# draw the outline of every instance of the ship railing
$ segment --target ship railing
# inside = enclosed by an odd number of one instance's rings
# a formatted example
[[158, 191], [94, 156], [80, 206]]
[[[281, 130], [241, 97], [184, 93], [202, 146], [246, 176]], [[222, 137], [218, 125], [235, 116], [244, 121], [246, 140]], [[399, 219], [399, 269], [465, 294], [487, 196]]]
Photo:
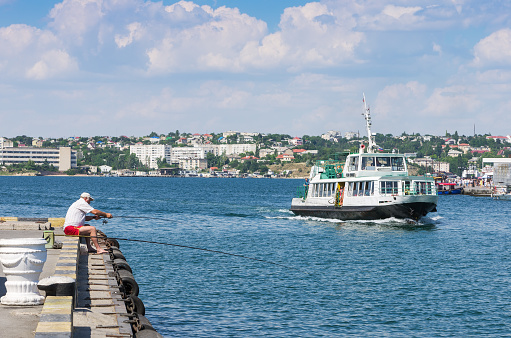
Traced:
[[296, 196], [305, 200], [307, 196], [308, 192], [309, 185], [302, 185], [304, 186], [297, 187]]
[[424, 195], [436, 195], [436, 190], [433, 185], [432, 187], [428, 187], [420, 190], [412, 188], [404, 187], [402, 189], [402, 191], [401, 191], [403, 195], [411, 196]]
[[338, 160], [318, 160], [320, 161], [316, 161], [316, 166], [323, 169], [321, 173], [321, 179], [333, 179], [342, 177], [343, 168], [345, 163]]

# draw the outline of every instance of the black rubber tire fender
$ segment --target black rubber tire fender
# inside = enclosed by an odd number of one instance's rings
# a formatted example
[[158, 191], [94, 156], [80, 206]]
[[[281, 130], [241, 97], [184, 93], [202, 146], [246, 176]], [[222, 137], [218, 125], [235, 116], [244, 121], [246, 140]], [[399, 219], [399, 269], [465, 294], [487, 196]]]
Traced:
[[115, 259], [120, 258], [125, 260], [125, 258], [121, 251], [120, 250], [115, 248], [111, 248], [110, 251], [110, 255], [112, 259]]
[[139, 292], [139, 287], [132, 273], [126, 270], [118, 270], [117, 273], [124, 287], [126, 295], [133, 295], [138, 296]]
[[113, 264], [116, 269], [121, 270], [126, 270], [132, 273], [133, 273], [132, 269], [131, 268], [125, 259], [119, 258], [115, 258], [117, 259], [114, 259], [112, 264]]
[[135, 333], [134, 336], [136, 338], [163, 338], [163, 336], [157, 332], [152, 330], [142, 330], [140, 331]]
[[130, 309], [133, 313], [137, 313], [139, 315], [145, 316], [145, 307], [142, 301], [139, 297], [134, 295], [130, 295], [129, 297], [131, 302], [130, 301], [131, 304], [129, 305]]
[[140, 331], [149, 330], [156, 331], [147, 318], [143, 315], [138, 315], [138, 320], [140, 324]]
[[120, 249], [118, 248], [120, 248], [119, 243], [116, 239], [108, 238], [106, 239], [106, 243], [109, 247], [114, 248]]

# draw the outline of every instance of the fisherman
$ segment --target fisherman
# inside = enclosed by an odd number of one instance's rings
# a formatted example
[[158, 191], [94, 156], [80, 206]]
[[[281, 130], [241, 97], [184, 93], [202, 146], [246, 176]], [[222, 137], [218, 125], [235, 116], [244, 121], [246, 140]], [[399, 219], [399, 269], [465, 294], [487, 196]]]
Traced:
[[[79, 199], [70, 206], [67, 212], [64, 225], [64, 233], [67, 235], [72, 235], [76, 236], [78, 235], [91, 236], [86, 238], [86, 242], [89, 253], [94, 253], [101, 254], [108, 252], [100, 247], [97, 238], [97, 232], [95, 227], [84, 223], [93, 219], [100, 219], [100, 217], [113, 218], [112, 214], [95, 209], [89, 203], [94, 200], [89, 193], [85, 192], [81, 194]], [[87, 213], [91, 213], [95, 216], [86, 216]], [[96, 249], [91, 246], [91, 240], [94, 245]]]

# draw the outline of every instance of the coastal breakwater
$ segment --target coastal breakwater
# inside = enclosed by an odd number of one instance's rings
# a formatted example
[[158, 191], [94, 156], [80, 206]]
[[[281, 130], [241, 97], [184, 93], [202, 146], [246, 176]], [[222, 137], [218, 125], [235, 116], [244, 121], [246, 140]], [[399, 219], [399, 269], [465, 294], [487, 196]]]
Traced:
[[[63, 219], [35, 219], [16, 217], [0, 217], [0, 238], [46, 238], [48, 258], [44, 265], [38, 287], [45, 300], [42, 305], [26, 307], [0, 305], [0, 322], [7, 336], [11, 333], [24, 336], [47, 337], [99, 336], [132, 337], [162, 337], [145, 316], [145, 307], [138, 295], [139, 289], [127, 260], [122, 253], [116, 240], [105, 238], [100, 239], [101, 246], [107, 248], [108, 254], [100, 255], [88, 254], [85, 245], [80, 243], [80, 238], [64, 236], [61, 224]], [[6, 291], [5, 286], [6, 280], [4, 272], [0, 268], [0, 295], [4, 295]], [[20, 326], [26, 331], [21, 333]]]
[[486, 197], [490, 197], [492, 194], [492, 188], [490, 187], [479, 186], [473, 187], [468, 187], [470, 186], [466, 187], [463, 187], [462, 193], [465, 195], [477, 196]]

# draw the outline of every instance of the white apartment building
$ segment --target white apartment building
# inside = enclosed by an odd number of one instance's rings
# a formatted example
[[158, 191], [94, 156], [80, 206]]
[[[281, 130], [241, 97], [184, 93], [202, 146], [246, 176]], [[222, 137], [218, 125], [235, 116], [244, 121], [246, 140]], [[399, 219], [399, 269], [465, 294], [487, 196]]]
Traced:
[[436, 161], [428, 157], [426, 158], [417, 158], [412, 162], [420, 166], [431, 167], [433, 171], [438, 172], [450, 172], [450, 164], [447, 162], [442, 162]]
[[352, 138], [358, 137], [358, 133], [356, 132], [345, 132], [345, 138], [349, 140], [354, 139]]
[[136, 145], [130, 145], [130, 154], [135, 154], [142, 164], [152, 169], [157, 169], [158, 167], [157, 163], [159, 159], [166, 159], [167, 163], [171, 163], [171, 155], [172, 147], [169, 145], [159, 145], [161, 144], [145, 145], [138, 144]]
[[255, 144], [219, 144], [221, 145], [217, 145], [219, 149], [219, 154], [232, 155], [237, 155], [243, 153], [251, 152], [255, 153], [257, 149], [257, 145]]
[[2, 148], [9, 147], [13, 147], [13, 142], [10, 140], [3, 137], [0, 137], [0, 149]]
[[204, 149], [200, 146], [196, 147], [174, 147], [171, 152], [172, 163], [178, 163], [179, 160], [184, 159], [203, 159], [205, 158], [205, 154]]
[[193, 158], [190, 158], [186, 159], [180, 159], [178, 160], [178, 164], [179, 168], [186, 170], [191, 170], [206, 169], [207, 167], [207, 160], [205, 159]]
[[207, 153], [212, 153], [216, 156], [219, 156], [223, 154], [228, 156], [231, 155], [237, 155], [243, 153], [251, 152], [255, 153], [257, 149], [257, 144], [220, 144], [218, 145], [197, 145], [194, 147], [203, 149], [205, 159]]
[[60, 171], [65, 171], [77, 167], [77, 152], [69, 147], [53, 148], [16, 147], [4, 147], [0, 149], [0, 164], [5, 165], [24, 163], [32, 161], [37, 165], [41, 165], [46, 162], [51, 165], [55, 166]]

